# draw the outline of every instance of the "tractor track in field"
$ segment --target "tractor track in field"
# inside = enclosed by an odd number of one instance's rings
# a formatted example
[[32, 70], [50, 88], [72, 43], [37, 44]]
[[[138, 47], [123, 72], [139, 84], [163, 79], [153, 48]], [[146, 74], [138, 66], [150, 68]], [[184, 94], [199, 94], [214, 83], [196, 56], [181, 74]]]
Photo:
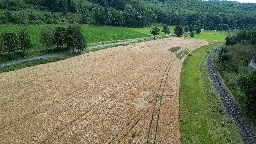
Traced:
[[[118, 135], [118, 136], [113, 138], [109, 143], [120, 143], [130, 132], [137, 124], [141, 119], [142, 121], [142, 118], [146, 116], [146, 115], [150, 110], [153, 106], [155, 110], [155, 107], [156, 103], [158, 100], [157, 101], [158, 94], [154, 94], [156, 93], [152, 94], [155, 95], [154, 99], [151, 100], [147, 103], [151, 103], [154, 102], [154, 105], [152, 105], [149, 107], [145, 109], [141, 109], [138, 113], [136, 113], [134, 117], [126, 124], [128, 128], [126, 130], [122, 129], [122, 131], [118, 131], [113, 135]], [[162, 81], [164, 80], [161, 80], [159, 91], [161, 89]], [[121, 132], [122, 132], [123, 132], [122, 134], [120, 135], [116, 134]], [[160, 65], [163, 65], [164, 64], [163, 60]], [[153, 112], [152, 115], [153, 117]], [[152, 119], [151, 122], [152, 124]], [[155, 103], [154, 101], [155, 99]], [[123, 130], [124, 131], [125, 131], [124, 133]], [[150, 126], [151, 128], [151, 125]]]
[[[159, 121], [161, 108], [162, 104], [162, 102], [164, 95], [164, 91], [168, 77], [169, 72], [170, 72], [171, 67], [171, 63], [170, 61], [164, 72], [164, 75], [163, 75], [160, 83], [158, 92], [155, 96], [155, 100], [154, 107], [151, 118], [149, 127], [147, 137], [147, 143], [150, 143], [151, 139], [150, 137], [152, 126], [153, 121], [155, 116], [157, 116], [155, 129], [155, 133], [153, 134], [153, 132], [151, 133], [154, 135], [151, 135], [155, 137], [154, 138], [153, 143], [156, 143], [156, 140], [158, 128]], [[157, 109], [156, 106], [158, 105], [159, 105]], [[156, 115], [155, 113], [156, 110]]]
[[240, 134], [244, 140], [247, 144], [255, 144], [256, 142], [256, 131], [254, 126], [252, 125], [243, 111], [242, 112], [234, 99], [225, 87], [225, 86], [220, 77], [219, 74], [215, 68], [214, 64], [216, 59], [217, 54], [222, 47], [219, 47], [212, 52], [208, 60], [208, 69], [210, 76], [212, 82], [218, 95], [219, 95], [225, 108], [226, 108], [228, 113], [230, 116], [234, 121], [238, 129]]
[[[155, 103], [146, 109], [144, 109], [140, 110], [136, 115], [135, 113], [135, 118], [134, 116], [128, 124], [127, 122], [128, 129], [127, 127], [126, 131], [116, 138], [114, 138], [108, 143], [121, 143], [122, 141], [131, 131], [142, 118], [145, 117], [148, 112], [153, 108], [150, 119], [150, 122], [147, 134], [147, 139], [146, 143], [152, 143], [150, 142], [156, 143], [157, 134], [158, 128], [159, 124], [158, 126], [159, 121], [161, 108], [162, 104], [162, 101], [164, 97], [164, 92], [167, 81], [171, 67], [171, 62], [169, 62], [169, 63], [165, 70], [160, 83], [158, 92], [154, 94], [154, 99], [148, 102], [150, 103], [154, 102]], [[155, 116], [156, 118], [155, 122], [155, 126], [156, 127], [152, 128], [153, 123]], [[116, 133], [114, 134], [120, 133], [120, 131], [119, 131]], [[153, 140], [151, 140], [151, 137], [153, 137]], [[153, 128], [153, 132], [152, 130]]]
[[[153, 143], [156, 143], [157, 134], [158, 128], [159, 124], [158, 126], [159, 121], [161, 108], [162, 104], [162, 101], [164, 97], [164, 91], [167, 81], [171, 67], [171, 61], [166, 68], [164, 72], [164, 74], [161, 79], [158, 92], [156, 94], [152, 94], [154, 95], [154, 99], [148, 102], [150, 103], [154, 102], [155, 103], [146, 109], [143, 109], [138, 112], [135, 116], [127, 125], [129, 127], [125, 132], [121, 134], [120, 138], [114, 139], [112, 139], [110, 143], [121, 143], [122, 141], [135, 126], [150, 110], [151, 109], [153, 108], [153, 110], [151, 114], [151, 117], [149, 126], [147, 134], [147, 142], [145, 143], [151, 143], [149, 142], [153, 141]], [[156, 117], [155, 124], [155, 128], [152, 128], [153, 120], [154, 122], [154, 117]], [[153, 137], [153, 140], [150, 138]], [[121, 131], [117, 132], [120, 133], [120, 132]], [[154, 131], [151, 130], [153, 129]], [[152, 133], [152, 136], [151, 135]]]

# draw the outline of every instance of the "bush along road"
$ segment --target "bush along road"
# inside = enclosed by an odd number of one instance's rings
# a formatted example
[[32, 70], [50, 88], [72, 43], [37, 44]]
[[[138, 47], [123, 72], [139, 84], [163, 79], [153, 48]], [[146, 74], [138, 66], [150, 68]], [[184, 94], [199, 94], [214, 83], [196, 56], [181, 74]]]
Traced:
[[216, 90], [216, 91], [220, 97], [224, 106], [227, 110], [227, 111], [230, 116], [234, 121], [236, 124], [241, 136], [242, 136], [245, 142], [249, 144], [255, 144], [256, 142], [256, 131], [254, 127], [250, 122], [246, 116], [239, 108], [237, 104], [226, 88], [221, 80], [219, 75], [214, 66], [215, 59], [218, 52], [221, 48], [222, 47], [219, 47], [212, 52], [208, 60], [208, 68], [211, 80]]

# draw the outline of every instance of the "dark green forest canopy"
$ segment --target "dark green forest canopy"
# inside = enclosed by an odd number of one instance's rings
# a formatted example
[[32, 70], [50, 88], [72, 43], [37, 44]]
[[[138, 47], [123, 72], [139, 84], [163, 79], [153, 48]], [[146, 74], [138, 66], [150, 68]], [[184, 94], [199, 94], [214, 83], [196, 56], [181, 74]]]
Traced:
[[256, 4], [253, 4], [224, 1], [214, 1], [188, 0], [18, 0], [0, 0], [0, 23], [3, 24], [9, 23], [18, 24], [38, 24], [69, 23], [89, 24], [98, 25], [124, 26], [129, 27], [143, 27], [158, 23], [169, 25], [190, 25], [212, 30], [220, 30], [252, 28], [256, 25]]

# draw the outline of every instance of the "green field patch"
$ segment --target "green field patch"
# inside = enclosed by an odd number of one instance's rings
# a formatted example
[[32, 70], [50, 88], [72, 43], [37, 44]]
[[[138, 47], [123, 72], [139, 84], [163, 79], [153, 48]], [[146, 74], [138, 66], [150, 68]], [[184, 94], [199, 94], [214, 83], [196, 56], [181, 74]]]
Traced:
[[167, 50], [170, 51], [170, 52], [175, 54], [178, 59], [181, 59], [185, 57], [189, 54], [190, 51], [188, 49], [182, 50], [180, 46], [176, 47], [174, 47]]
[[[130, 39], [146, 37], [150, 36], [149, 35], [139, 32], [132, 30], [128, 28], [122, 27], [99, 26], [98, 26], [81, 25], [82, 27], [83, 33], [86, 38], [87, 43], [94, 43], [108, 41], [112, 41]], [[26, 29], [31, 37], [33, 45], [40, 45], [40, 31], [49, 28], [54, 28], [60, 26], [66, 27], [69, 25], [61, 25], [57, 24], [59, 25], [27, 25], [29, 26], [21, 25], [0, 25], [0, 33], [7, 32], [17, 32], [21, 30], [22, 29]]]
[[207, 68], [207, 60], [212, 50], [216, 48], [223, 43], [216, 43], [211, 45], [205, 46], [192, 52], [190, 56], [186, 58], [183, 64], [181, 75], [180, 96], [180, 119], [181, 143], [187, 144], [196, 143], [204, 143], [208, 144], [215, 143], [244, 143], [237, 129], [235, 124], [231, 118], [230, 118], [219, 97], [216, 93], [212, 83], [211, 82]]
[[179, 45], [178, 47], [174, 47], [169, 49], [168, 51], [171, 51], [169, 52], [174, 53], [180, 50], [181, 48]]
[[[142, 33], [147, 35], [151, 36], [153, 35], [149, 32], [151, 31], [153, 27], [156, 27], [154, 26], [150, 26], [152, 27], [138, 28], [130, 28], [131, 30]], [[162, 36], [166, 35], [162, 32], [161, 31], [163, 30], [163, 26], [161, 25], [157, 25], [157, 26], [160, 30], [160, 34], [158, 35]], [[175, 26], [168, 26], [171, 34], [174, 34], [174, 30]]]
[[201, 34], [195, 34], [194, 38], [197, 39], [211, 40], [224, 41], [227, 35], [227, 34], [222, 32], [216, 31], [217, 32], [213, 31], [205, 31], [203, 32], [199, 33]]
[[[99, 43], [107, 43], [125, 40], [127, 39], [131, 39], [147, 37], [151, 36], [149, 35], [132, 30], [128, 28], [122, 27], [99, 26], [82, 25], [81, 24], [82, 29], [82, 32], [86, 39], [87, 44], [90, 45], [96, 45]], [[15, 55], [12, 59], [8, 59], [5, 55], [0, 54], [0, 62], [5, 62], [7, 61], [21, 59], [29, 57], [33, 57], [47, 54], [52, 53], [49, 49], [41, 44], [40, 35], [41, 31], [44, 31], [48, 29], [53, 29], [60, 26], [66, 27], [70, 26], [68, 24], [62, 25], [59, 24], [55, 25], [51, 24], [53, 25], [0, 25], [0, 34], [6, 32], [18, 32], [22, 29], [25, 29], [28, 33], [31, 38], [32, 43], [32, 47], [28, 50], [26, 51], [24, 56], [22, 55], [15, 54]]]
[[187, 56], [188, 55], [190, 51], [186, 49], [187, 50], [181, 50], [176, 53], [175, 52], [176, 57], [180, 59], [180, 60]]
[[84, 26], [83, 28], [83, 32], [86, 37], [86, 39], [88, 43], [94, 43], [108, 41], [113, 41], [129, 39], [133, 39], [137, 38], [148, 37], [149, 35], [139, 32], [131, 30], [132, 29], [121, 27], [110, 27], [104, 26], [106, 27], [88, 26]]

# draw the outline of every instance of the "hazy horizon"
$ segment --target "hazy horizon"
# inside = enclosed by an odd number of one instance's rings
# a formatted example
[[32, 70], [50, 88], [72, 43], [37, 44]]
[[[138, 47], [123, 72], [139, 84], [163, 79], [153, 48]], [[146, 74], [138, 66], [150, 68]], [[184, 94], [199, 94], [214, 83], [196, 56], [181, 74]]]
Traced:
[[240, 2], [249, 3], [247, 2], [252, 3], [256, 3], [256, 0], [236, 0], [238, 2]]

